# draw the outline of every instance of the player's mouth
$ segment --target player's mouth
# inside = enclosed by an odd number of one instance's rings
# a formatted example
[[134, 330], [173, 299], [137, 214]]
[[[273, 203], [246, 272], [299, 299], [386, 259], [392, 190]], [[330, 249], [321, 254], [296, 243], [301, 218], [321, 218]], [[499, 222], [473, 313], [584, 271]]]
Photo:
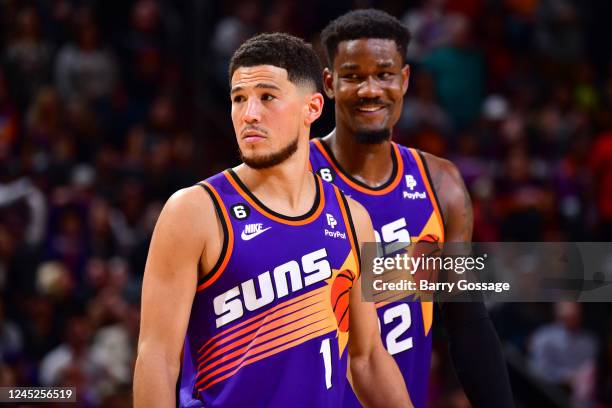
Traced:
[[268, 137], [263, 132], [253, 129], [249, 129], [242, 132], [242, 140], [248, 143], [252, 143], [260, 141], [265, 139]]
[[367, 105], [360, 105], [355, 108], [356, 111], [360, 114], [369, 115], [378, 113], [384, 110], [386, 110], [387, 106], [386, 104], [369, 104]]

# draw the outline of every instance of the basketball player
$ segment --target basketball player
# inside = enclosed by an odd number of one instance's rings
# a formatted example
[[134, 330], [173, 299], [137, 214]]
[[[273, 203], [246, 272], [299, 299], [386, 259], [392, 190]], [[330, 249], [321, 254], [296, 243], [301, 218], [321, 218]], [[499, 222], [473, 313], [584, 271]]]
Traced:
[[[321, 114], [324, 99], [317, 89], [321, 69], [312, 47], [294, 37], [279, 33], [258, 35], [244, 43], [235, 53], [230, 64], [232, 119], [243, 164], [214, 176], [196, 186], [180, 190], [169, 199], [160, 216], [153, 235], [143, 283], [141, 327], [134, 383], [136, 407], [169, 407], [175, 405], [175, 387], [179, 378], [179, 406], [192, 407], [208, 406], [255, 407], [340, 407], [346, 382], [347, 352], [356, 393], [366, 406], [411, 406], [401, 374], [377, 335], [376, 312], [372, 303], [360, 302], [359, 243], [374, 239], [369, 215], [359, 204], [343, 196], [339, 189], [308, 171], [309, 127]], [[356, 337], [348, 344], [348, 324]]]
[[[321, 36], [328, 58], [328, 65], [323, 75], [325, 93], [334, 100], [336, 128], [327, 136], [311, 141], [311, 166], [323, 179], [334, 183], [346, 194], [362, 204], [371, 215], [377, 239], [384, 252], [392, 243], [431, 240], [442, 242], [470, 242], [472, 233], [472, 211], [470, 199], [458, 170], [449, 161], [391, 142], [391, 132], [401, 113], [404, 94], [408, 89], [409, 67], [404, 62], [410, 33], [396, 18], [378, 10], [360, 10], [348, 13], [331, 22], [323, 31]], [[455, 303], [443, 305], [444, 320], [450, 339], [450, 349], [457, 373], [473, 406], [511, 406], [512, 400], [507, 373], [498, 339], [483, 303]], [[389, 303], [376, 303], [383, 342], [398, 364], [405, 378], [412, 400], [416, 407], [426, 407], [431, 353], [431, 331], [433, 307], [431, 302], [404, 301]], [[358, 406], [358, 400], [348, 391], [345, 406]]]

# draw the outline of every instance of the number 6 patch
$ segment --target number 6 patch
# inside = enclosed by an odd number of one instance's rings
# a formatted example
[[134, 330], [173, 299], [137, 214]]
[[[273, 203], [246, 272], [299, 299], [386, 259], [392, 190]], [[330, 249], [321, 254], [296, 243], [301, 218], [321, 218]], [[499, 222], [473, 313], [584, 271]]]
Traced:
[[250, 214], [250, 208], [246, 205], [242, 203], [240, 203], [232, 206], [230, 210], [231, 215], [238, 220], [243, 220], [247, 218]]
[[320, 168], [318, 172], [322, 179], [327, 182], [333, 182], [334, 178], [334, 175], [330, 168], [324, 167], [322, 168]]

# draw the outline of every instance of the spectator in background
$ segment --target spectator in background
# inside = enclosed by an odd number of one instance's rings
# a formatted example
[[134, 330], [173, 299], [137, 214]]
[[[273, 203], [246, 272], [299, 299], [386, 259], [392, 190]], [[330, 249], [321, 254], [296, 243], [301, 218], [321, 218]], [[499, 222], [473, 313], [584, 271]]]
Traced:
[[435, 48], [446, 44], [450, 41], [449, 24], [448, 16], [444, 11], [444, 5], [447, 0], [425, 0], [421, 7], [409, 10], [403, 17], [403, 22], [408, 28], [412, 36], [407, 52], [407, 58], [410, 60], [417, 60], [428, 54]]
[[38, 365], [45, 354], [49, 352], [59, 342], [61, 331], [60, 324], [63, 312], [59, 310], [57, 305], [48, 297], [42, 296], [35, 294], [27, 294], [21, 301], [20, 307], [22, 315], [20, 321], [24, 330], [25, 348], [28, 358], [33, 360]]
[[42, 150], [43, 155], [48, 161], [48, 154], [52, 144], [58, 139], [59, 135], [62, 131], [63, 119], [63, 110], [61, 102], [55, 89], [49, 86], [45, 86], [39, 90], [27, 113], [26, 130], [26, 144], [30, 148], [37, 150]]
[[18, 140], [20, 129], [20, 117], [18, 108], [12, 99], [9, 92], [7, 79], [3, 71], [0, 69], [0, 167], [3, 165], [8, 166], [8, 160], [13, 153]]
[[574, 385], [577, 377], [593, 367], [597, 353], [597, 343], [595, 337], [590, 333], [584, 330], [582, 326], [582, 307], [580, 303], [561, 302], [555, 305], [555, 322], [537, 329], [531, 338], [529, 350], [530, 367], [533, 374], [542, 379], [551, 383], [567, 387], [574, 392], [578, 391]]
[[214, 53], [213, 67], [212, 74], [217, 86], [221, 89], [226, 89], [228, 81], [227, 67], [231, 57], [240, 44], [241, 44], [257, 32], [257, 23], [261, 16], [257, 1], [253, 0], [240, 0], [234, 4], [232, 12], [221, 19], [214, 28], [214, 33], [211, 40], [210, 46]]
[[539, 241], [544, 239], [550, 219], [554, 216], [554, 196], [550, 189], [534, 172], [533, 166], [534, 160], [530, 155], [524, 143], [518, 139], [515, 143], [509, 147], [505, 155], [503, 172], [499, 175], [496, 185], [497, 192], [496, 204], [502, 218], [500, 227], [502, 240], [515, 241]]
[[14, 358], [20, 354], [23, 350], [24, 345], [23, 340], [23, 336], [18, 326], [13, 322], [7, 319], [4, 308], [4, 302], [0, 300], [0, 363]]
[[101, 382], [104, 376], [103, 368], [95, 361], [92, 351], [92, 327], [86, 317], [77, 315], [69, 318], [67, 322], [64, 334], [64, 342], [50, 352], [42, 359], [39, 372], [40, 382], [43, 386], [62, 386], [67, 385], [76, 386], [83, 399], [92, 401], [97, 399]]
[[76, 15], [74, 23], [75, 27], [74, 40], [63, 46], [59, 51], [56, 64], [56, 86], [62, 98], [66, 101], [77, 99], [94, 102], [110, 96], [117, 82], [117, 67], [110, 51], [103, 47], [100, 41], [100, 34], [92, 14], [87, 10], [83, 9]]
[[81, 281], [84, 275], [87, 258], [89, 254], [85, 239], [86, 237], [85, 226], [83, 220], [84, 209], [72, 203], [65, 205], [60, 205], [51, 212], [52, 216], [51, 221], [50, 235], [48, 243], [47, 258], [60, 261], [68, 270], [72, 279], [77, 282]]
[[535, 40], [539, 51], [545, 56], [556, 62], [569, 63], [579, 61], [583, 54], [583, 43], [581, 22], [576, 2], [572, 0], [539, 0], [538, 17], [536, 25]]
[[[434, 83], [432, 77], [427, 72], [422, 71], [412, 74], [414, 87], [406, 98], [398, 125], [399, 129], [409, 132], [418, 132], [421, 128], [430, 127], [437, 131], [445, 134], [450, 131], [451, 127], [450, 119], [444, 110], [440, 106], [436, 96]], [[433, 154], [437, 154], [436, 152], [425, 150]]]
[[171, 2], [162, 2], [151, 0], [137, 0], [132, 5], [130, 11], [129, 25], [124, 36], [120, 41], [120, 52], [124, 83], [130, 97], [129, 115], [137, 121], [144, 119], [152, 101], [161, 90], [168, 92], [177, 92], [180, 77], [177, 58], [185, 48], [185, 38], [179, 38], [181, 23], [176, 19], [176, 15]]
[[34, 7], [25, 7], [17, 13], [13, 35], [9, 40], [3, 56], [6, 72], [11, 88], [11, 92], [17, 100], [20, 109], [25, 109], [31, 100], [37, 93], [41, 86], [49, 83], [51, 78], [51, 69], [53, 54], [53, 46], [41, 37], [39, 17]]
[[485, 77], [484, 62], [480, 52], [471, 44], [470, 22], [464, 17], [456, 14], [452, 19], [450, 24], [452, 36], [449, 44], [435, 49], [423, 58], [422, 65], [433, 77], [438, 97], [442, 106], [452, 119], [453, 124], [456, 129], [463, 129], [471, 124], [480, 112], [482, 98], [484, 93]]
[[587, 194], [591, 180], [588, 168], [588, 151], [590, 142], [588, 134], [582, 133], [573, 137], [568, 144], [567, 151], [557, 162], [552, 176], [554, 185], [560, 219], [562, 223], [561, 227], [563, 240], [572, 241], [583, 241], [588, 240], [586, 236], [588, 225], [587, 219], [588, 209], [588, 200]]
[[120, 253], [119, 243], [115, 232], [112, 227], [112, 217], [116, 216], [106, 200], [98, 197], [93, 199], [89, 208], [88, 229], [88, 242], [91, 249], [91, 253], [94, 257], [109, 258], [116, 254]]

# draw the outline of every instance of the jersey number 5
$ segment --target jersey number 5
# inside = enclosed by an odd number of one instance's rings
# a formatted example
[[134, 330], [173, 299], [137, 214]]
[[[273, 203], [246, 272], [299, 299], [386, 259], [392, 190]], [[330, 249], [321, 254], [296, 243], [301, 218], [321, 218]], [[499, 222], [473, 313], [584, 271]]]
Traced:
[[376, 241], [381, 244], [382, 252], [381, 256], [384, 256], [393, 253], [410, 245], [411, 241], [410, 233], [407, 228], [406, 218], [402, 217], [381, 227], [380, 232], [374, 230]]

